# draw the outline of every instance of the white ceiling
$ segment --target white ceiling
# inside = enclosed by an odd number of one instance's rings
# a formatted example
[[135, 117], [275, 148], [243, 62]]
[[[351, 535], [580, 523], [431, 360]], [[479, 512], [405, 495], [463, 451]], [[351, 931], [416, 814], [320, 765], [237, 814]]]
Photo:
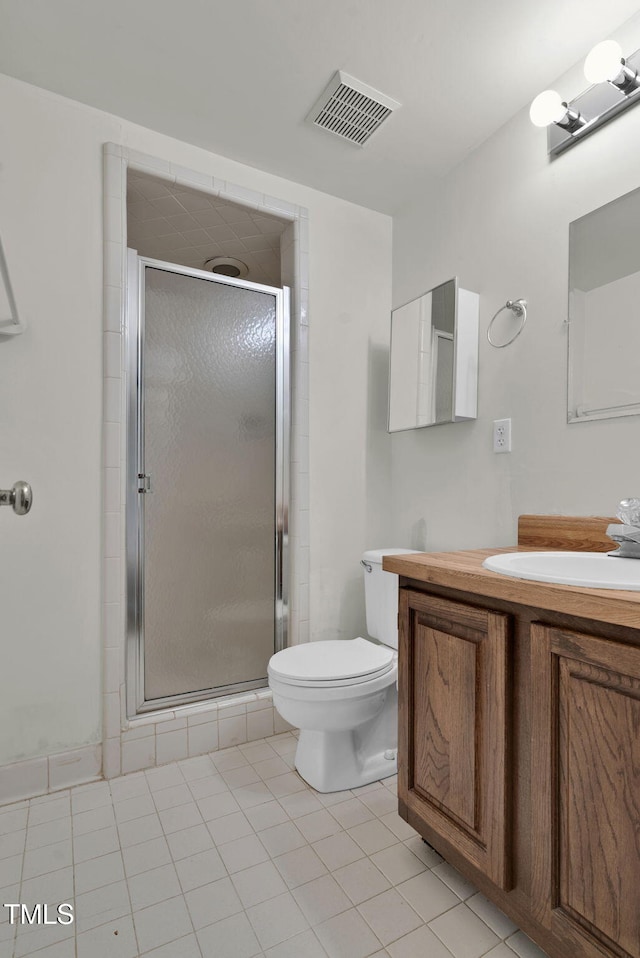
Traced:
[[[442, 175], [612, 31], [639, 10], [637, 0], [385, 0], [108, 0], [0, 0], [0, 71], [237, 160], [385, 212], [398, 211], [433, 177]], [[304, 118], [336, 69], [341, 69], [403, 103], [363, 149], [305, 124]]]

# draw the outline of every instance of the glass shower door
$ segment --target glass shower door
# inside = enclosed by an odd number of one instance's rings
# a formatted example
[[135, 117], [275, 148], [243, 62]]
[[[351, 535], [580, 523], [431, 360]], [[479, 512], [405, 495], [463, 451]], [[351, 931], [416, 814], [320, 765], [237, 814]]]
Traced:
[[285, 506], [284, 456], [285, 420], [285, 324], [283, 291], [141, 259], [139, 270], [139, 327], [137, 355], [137, 466], [132, 472], [136, 510], [136, 586], [134, 652], [137, 664], [137, 711], [266, 685], [268, 659], [283, 641], [284, 607], [282, 592]]

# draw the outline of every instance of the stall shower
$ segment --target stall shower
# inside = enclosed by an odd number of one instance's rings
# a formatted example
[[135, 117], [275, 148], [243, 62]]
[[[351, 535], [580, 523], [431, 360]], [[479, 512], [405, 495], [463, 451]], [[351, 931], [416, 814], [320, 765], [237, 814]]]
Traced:
[[[127, 559], [127, 703], [129, 715], [171, 707], [265, 686], [269, 656], [287, 643], [287, 524], [288, 520], [289, 336], [288, 289], [203, 269], [208, 259], [244, 259], [237, 242], [204, 243], [202, 224], [189, 231], [190, 217], [214, 224], [221, 213], [205, 193], [198, 212], [197, 192], [163, 193], [154, 178], [148, 177], [151, 196], [142, 196], [158, 216], [147, 214], [142, 231], [134, 215], [140, 194], [129, 195], [129, 240], [139, 247], [129, 251], [127, 329], [128, 415], [126, 517]], [[247, 230], [256, 230], [255, 218], [245, 225], [241, 208], [239, 214], [249, 249], [259, 241], [246, 236]], [[208, 229], [216, 239], [225, 233], [219, 224]], [[273, 232], [265, 234], [273, 251]], [[272, 277], [254, 267], [261, 279]], [[147, 247], [155, 256], [141, 254]]]

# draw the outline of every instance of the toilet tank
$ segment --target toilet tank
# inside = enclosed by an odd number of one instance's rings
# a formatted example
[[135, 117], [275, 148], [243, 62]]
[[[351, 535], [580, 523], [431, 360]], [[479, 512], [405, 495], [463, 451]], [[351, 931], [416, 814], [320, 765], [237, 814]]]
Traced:
[[388, 548], [376, 550], [369, 550], [363, 554], [367, 633], [373, 638], [394, 649], [398, 649], [398, 630], [397, 625], [398, 603], [398, 575], [383, 571], [382, 566], [382, 559], [385, 555], [414, 553], [418, 550], [398, 548]]

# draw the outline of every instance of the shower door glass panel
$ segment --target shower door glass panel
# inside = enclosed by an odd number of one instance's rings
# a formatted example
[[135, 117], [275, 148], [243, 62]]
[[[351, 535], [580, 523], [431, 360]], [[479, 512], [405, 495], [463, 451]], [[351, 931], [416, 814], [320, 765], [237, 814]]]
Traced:
[[147, 266], [144, 273], [144, 312], [140, 370], [142, 385], [140, 472], [150, 476], [151, 491], [138, 497], [142, 502], [142, 602], [144, 698], [147, 702], [213, 690], [224, 691], [264, 684], [269, 657], [273, 654], [276, 568], [275, 544], [276, 448], [276, 295]]

